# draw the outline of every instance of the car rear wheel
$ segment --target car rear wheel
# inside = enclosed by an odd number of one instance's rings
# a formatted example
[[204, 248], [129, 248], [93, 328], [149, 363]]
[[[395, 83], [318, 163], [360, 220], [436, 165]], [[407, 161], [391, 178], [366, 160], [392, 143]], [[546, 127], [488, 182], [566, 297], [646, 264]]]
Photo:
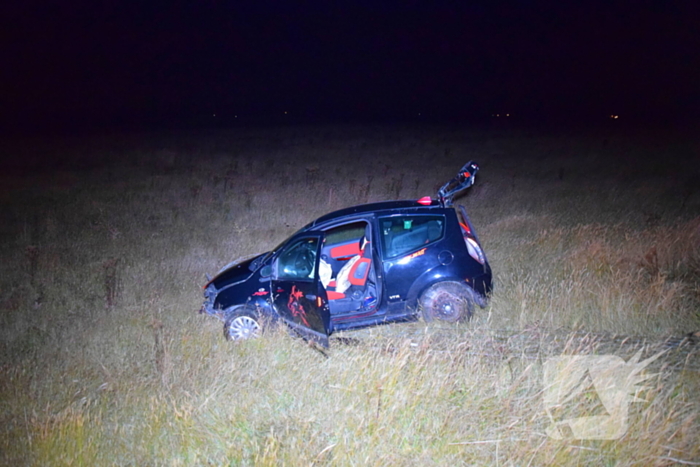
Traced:
[[255, 311], [245, 308], [235, 310], [229, 314], [225, 322], [224, 329], [224, 334], [227, 340], [245, 340], [259, 337], [263, 329], [263, 324]]
[[461, 320], [467, 320], [471, 317], [474, 307], [475, 302], [473, 290], [467, 286], [457, 282], [447, 281], [435, 284], [426, 290], [420, 298], [420, 304], [423, 318], [427, 323], [436, 320], [451, 322], [457, 322]]

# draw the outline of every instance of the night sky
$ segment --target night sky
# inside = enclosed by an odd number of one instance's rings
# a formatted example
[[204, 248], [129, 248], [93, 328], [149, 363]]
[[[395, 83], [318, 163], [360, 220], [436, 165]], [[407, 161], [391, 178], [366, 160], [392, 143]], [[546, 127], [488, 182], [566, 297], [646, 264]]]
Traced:
[[448, 119], [486, 119], [493, 113], [510, 113], [521, 119], [602, 119], [613, 113], [630, 120], [690, 120], [700, 116], [700, 10], [690, 2], [657, 1], [519, 2], [484, 1], [484, 7], [469, 1], [232, 2], [207, 0], [176, 2], [22, 2], [21, 6], [1, 7], [0, 123], [6, 131], [72, 127], [191, 125], [284, 119], [299, 121]]

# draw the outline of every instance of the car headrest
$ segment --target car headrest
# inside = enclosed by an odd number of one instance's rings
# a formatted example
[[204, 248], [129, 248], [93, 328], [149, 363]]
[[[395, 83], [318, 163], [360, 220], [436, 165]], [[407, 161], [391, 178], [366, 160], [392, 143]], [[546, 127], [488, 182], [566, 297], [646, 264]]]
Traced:
[[361, 252], [364, 251], [365, 248], [368, 243], [369, 243], [366, 237], [366, 235], [363, 235], [360, 239], [359, 244], [359, 248]]

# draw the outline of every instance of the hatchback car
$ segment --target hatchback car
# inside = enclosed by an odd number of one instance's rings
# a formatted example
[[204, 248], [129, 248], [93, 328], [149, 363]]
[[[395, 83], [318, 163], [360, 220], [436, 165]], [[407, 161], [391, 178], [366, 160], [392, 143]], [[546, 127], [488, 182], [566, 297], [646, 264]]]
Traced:
[[266, 327], [282, 322], [307, 339], [328, 347], [328, 336], [336, 331], [418, 319], [456, 322], [470, 317], [476, 305], [485, 307], [492, 288], [492, 276], [489, 264], [463, 206], [454, 207], [452, 201], [455, 196], [473, 184], [479, 167], [475, 162], [468, 162], [458, 174], [440, 189], [436, 200], [426, 197], [416, 200], [392, 201], [358, 205], [328, 214], [310, 223], [272, 250], [239, 263], [226, 266], [204, 286], [204, 302], [200, 312], [215, 316], [223, 321], [225, 338], [233, 340], [255, 337]]

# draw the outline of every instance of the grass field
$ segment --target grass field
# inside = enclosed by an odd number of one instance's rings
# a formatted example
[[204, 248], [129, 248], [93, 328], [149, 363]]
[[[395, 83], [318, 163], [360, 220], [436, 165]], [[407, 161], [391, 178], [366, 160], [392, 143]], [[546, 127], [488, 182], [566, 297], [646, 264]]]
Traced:
[[[11, 465], [700, 465], [700, 380], [697, 345], [672, 347], [655, 361], [640, 402], [631, 403], [626, 435], [616, 440], [552, 439], [545, 434], [550, 422], [543, 403], [543, 365], [548, 356], [610, 353], [629, 359], [640, 348], [644, 359], [664, 348], [661, 342], [700, 329], [700, 140], [697, 132], [631, 132], [613, 128], [577, 132], [413, 126], [302, 126], [184, 133], [116, 134], [98, 137], [3, 143], [0, 204], [0, 464]], [[495, 289], [490, 305], [460, 326], [413, 324], [387, 326], [344, 334], [355, 339], [332, 342], [327, 356], [282, 332], [244, 343], [225, 342], [219, 322], [198, 314], [204, 277], [235, 259], [269, 249], [314, 218], [333, 210], [364, 202], [431, 195], [471, 158], [482, 165], [474, 187], [457, 202], [466, 205], [493, 268]], [[584, 397], [576, 407], [580, 414], [599, 413], [594, 397]]]

